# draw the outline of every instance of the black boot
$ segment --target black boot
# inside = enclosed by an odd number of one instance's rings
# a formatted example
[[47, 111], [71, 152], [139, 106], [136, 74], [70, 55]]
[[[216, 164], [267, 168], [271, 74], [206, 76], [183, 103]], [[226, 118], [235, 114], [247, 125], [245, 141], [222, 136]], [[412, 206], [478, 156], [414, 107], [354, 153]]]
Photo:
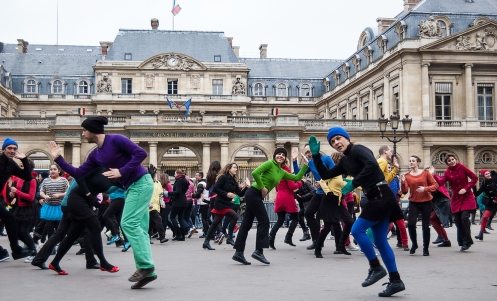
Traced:
[[378, 296], [383, 297], [389, 297], [398, 292], [405, 290], [405, 286], [401, 279], [393, 281], [392, 281], [388, 283], [386, 289], [378, 294]]
[[481, 241], [483, 241], [483, 231], [481, 231], [480, 230], [479, 235], [475, 236], [475, 238]]
[[269, 239], [269, 247], [274, 250], [276, 250], [275, 245], [275, 241], [274, 237], [270, 236]]
[[270, 263], [265, 257], [262, 251], [263, 250], [256, 250], [252, 253], [251, 257], [265, 264], [270, 264]]
[[203, 245], [202, 244], [203, 249], [211, 250], [215, 250], [214, 248], [210, 246], [210, 241], [207, 239], [205, 239]]
[[450, 240], [447, 240], [442, 243], [437, 246], [439, 247], [451, 247], [451, 243]]
[[380, 265], [375, 267], [371, 267], [368, 271], [368, 273], [367, 277], [362, 284], [363, 288], [371, 285], [375, 283], [385, 276], [387, 275], [387, 273], [385, 269]]
[[322, 247], [320, 246], [316, 246], [314, 250], [314, 254], [316, 258], [323, 258], [321, 251], [322, 251]]
[[284, 243], [288, 244], [292, 246], [297, 246], [293, 243], [292, 239], [292, 235], [288, 235], [288, 232], [287, 235], [285, 237]]
[[418, 246], [417, 244], [413, 244], [410, 250], [410, 254], [412, 255], [415, 254], [416, 250], [417, 250]]
[[299, 241], [303, 241], [310, 240], [311, 238], [310, 234], [309, 234], [308, 230], [306, 231], [304, 231], [303, 236]]
[[427, 246], [424, 246], [423, 249], [423, 256], [429, 256], [429, 251]]
[[243, 252], [239, 251], [236, 251], [232, 258], [234, 260], [245, 265], [250, 265], [251, 263], [246, 260], [244, 256]]

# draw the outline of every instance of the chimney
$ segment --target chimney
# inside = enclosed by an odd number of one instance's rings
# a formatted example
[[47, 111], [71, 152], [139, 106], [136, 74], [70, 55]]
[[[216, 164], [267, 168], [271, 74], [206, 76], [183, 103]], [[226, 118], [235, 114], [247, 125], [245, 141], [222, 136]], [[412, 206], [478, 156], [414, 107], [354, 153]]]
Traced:
[[23, 40], [24, 39], [17, 39], [18, 42], [17, 49], [19, 53], [27, 53], [29, 43], [28, 42]]
[[104, 56], [106, 56], [108, 53], [109, 48], [112, 46], [113, 42], [105, 41], [100, 41], [101, 50], [101, 54]]
[[234, 46], [232, 47], [234, 54], [235, 54], [237, 58], [239, 58], [239, 54], [240, 46]]
[[404, 0], [404, 12], [406, 12], [406, 13], [412, 10], [418, 3], [422, 1], [423, 0]]
[[267, 58], [267, 50], [268, 44], [261, 44], [259, 48], [260, 52], [260, 58], [263, 59]]
[[378, 33], [383, 33], [386, 29], [390, 27], [390, 25], [394, 23], [397, 20], [394, 18], [385, 18], [379, 17], [381, 18], [377, 18], [378, 29]]
[[157, 30], [159, 26], [159, 20], [156, 18], [152, 18], [150, 22], [152, 30]]
[[233, 47], [232, 41], [233, 43], [233, 37], [227, 37], [228, 42], [230, 47]]

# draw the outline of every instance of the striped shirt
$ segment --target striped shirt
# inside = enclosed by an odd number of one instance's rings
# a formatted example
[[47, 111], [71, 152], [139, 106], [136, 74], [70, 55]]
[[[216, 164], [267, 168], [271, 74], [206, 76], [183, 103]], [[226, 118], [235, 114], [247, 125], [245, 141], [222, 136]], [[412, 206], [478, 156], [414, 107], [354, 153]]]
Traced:
[[[49, 177], [45, 179], [44, 179], [40, 186], [40, 191], [49, 196], [52, 196], [53, 194], [60, 193], [65, 193], [69, 185], [69, 183], [66, 178], [62, 177], [58, 177], [57, 179], [53, 179]], [[62, 198], [62, 197], [58, 198], [51, 198], [47, 201], [50, 203], [59, 203], [59, 205]]]

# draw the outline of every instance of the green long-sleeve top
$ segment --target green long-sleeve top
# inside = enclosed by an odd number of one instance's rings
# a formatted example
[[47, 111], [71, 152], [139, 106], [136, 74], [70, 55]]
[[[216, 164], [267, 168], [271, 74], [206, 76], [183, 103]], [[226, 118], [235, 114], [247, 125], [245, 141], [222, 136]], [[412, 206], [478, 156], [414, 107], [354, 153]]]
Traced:
[[252, 187], [258, 190], [265, 188], [270, 192], [273, 188], [277, 186], [282, 179], [289, 180], [297, 181], [302, 179], [308, 168], [308, 165], [303, 165], [299, 172], [295, 175], [287, 172], [281, 168], [277, 162], [273, 160], [268, 160], [256, 168], [252, 173], [252, 175], [255, 181], [252, 185]]

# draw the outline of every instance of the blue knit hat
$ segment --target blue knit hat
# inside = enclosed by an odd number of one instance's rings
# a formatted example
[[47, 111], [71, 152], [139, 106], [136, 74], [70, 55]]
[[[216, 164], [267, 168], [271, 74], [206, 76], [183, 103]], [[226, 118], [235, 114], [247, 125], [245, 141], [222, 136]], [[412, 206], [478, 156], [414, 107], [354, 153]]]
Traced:
[[5, 139], [2, 146], [2, 150], [5, 150], [8, 146], [12, 145], [16, 145], [14, 146], [18, 147], [18, 145], [16, 141], [10, 138], [5, 138]]
[[344, 128], [340, 127], [333, 127], [329, 129], [327, 136], [327, 140], [328, 142], [334, 137], [338, 135], [343, 137], [347, 139], [348, 140], [350, 140], [350, 136], [349, 134]]

